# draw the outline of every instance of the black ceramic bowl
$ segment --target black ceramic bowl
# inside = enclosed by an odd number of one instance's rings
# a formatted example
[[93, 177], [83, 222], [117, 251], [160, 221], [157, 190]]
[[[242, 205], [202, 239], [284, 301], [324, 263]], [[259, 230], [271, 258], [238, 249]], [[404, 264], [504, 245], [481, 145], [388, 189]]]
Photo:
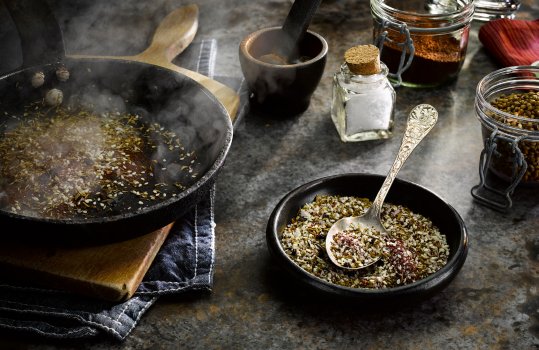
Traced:
[[354, 288], [344, 287], [327, 282], [307, 272], [294, 263], [288, 256], [283, 249], [280, 242], [280, 236], [286, 225], [297, 215], [300, 208], [305, 204], [313, 201], [315, 196], [321, 194], [365, 197], [373, 200], [386, 177], [378, 175], [365, 174], [344, 174], [319, 179], [303, 185], [288, 193], [278, 204], [271, 215], [267, 227], [267, 242], [270, 253], [280, 265], [296, 279], [313, 288], [324, 296], [336, 297], [342, 300], [351, 300], [368, 303], [379, 302], [387, 302], [418, 301], [426, 299], [447, 286], [459, 272], [465, 261], [468, 249], [467, 232], [463, 221], [458, 213], [448, 203], [432, 192], [414, 183], [396, 179], [391, 188], [385, 202], [404, 205], [415, 212], [423, 215], [431, 220], [446, 237], [450, 249], [450, 253], [447, 264], [435, 273], [423, 279], [407, 285], [392, 288], [380, 289]]

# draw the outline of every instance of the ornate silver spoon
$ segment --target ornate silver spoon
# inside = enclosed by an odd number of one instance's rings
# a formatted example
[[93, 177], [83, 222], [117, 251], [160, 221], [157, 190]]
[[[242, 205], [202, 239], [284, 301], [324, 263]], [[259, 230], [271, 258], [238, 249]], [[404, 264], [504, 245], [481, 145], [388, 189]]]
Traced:
[[331, 261], [337, 266], [352, 270], [361, 269], [371, 265], [378, 261], [381, 256], [381, 247], [387, 238], [387, 233], [380, 220], [381, 209], [386, 196], [397, 174], [413, 150], [430, 131], [437, 122], [438, 114], [433, 106], [426, 104], [422, 104], [413, 108], [408, 117], [407, 125], [401, 145], [395, 160], [388, 174], [374, 200], [370, 208], [361, 216], [343, 218], [334, 223], [328, 232], [326, 239], [326, 251]]

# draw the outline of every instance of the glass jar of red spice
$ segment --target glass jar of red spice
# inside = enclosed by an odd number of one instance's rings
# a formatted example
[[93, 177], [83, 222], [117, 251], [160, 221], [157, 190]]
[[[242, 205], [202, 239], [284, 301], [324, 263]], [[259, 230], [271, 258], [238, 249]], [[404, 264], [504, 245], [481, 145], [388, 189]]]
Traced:
[[[477, 85], [475, 104], [475, 111], [481, 124], [482, 137], [484, 148], [481, 152], [479, 166], [480, 184], [472, 188], [472, 195], [481, 202], [502, 209], [508, 209], [512, 205], [511, 196], [517, 185], [534, 186], [539, 185], [539, 67], [527, 66], [514, 66], [497, 70], [485, 76]], [[487, 181], [487, 175], [489, 171], [505, 182], [504, 186], [492, 186], [493, 181]]]
[[473, 0], [370, 0], [371, 11], [373, 18], [373, 31], [375, 45], [379, 47], [381, 52], [381, 59], [388, 67], [390, 72], [389, 77], [395, 85], [401, 85], [413, 87], [432, 87], [441, 85], [456, 78], [461, 68], [465, 58], [467, 48], [470, 25], [474, 12]]

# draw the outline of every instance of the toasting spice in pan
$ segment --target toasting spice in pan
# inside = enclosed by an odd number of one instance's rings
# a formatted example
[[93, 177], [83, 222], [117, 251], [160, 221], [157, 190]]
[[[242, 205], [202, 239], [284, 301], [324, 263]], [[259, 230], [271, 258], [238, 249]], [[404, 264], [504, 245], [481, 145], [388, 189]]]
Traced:
[[74, 108], [62, 106], [51, 108], [39, 102], [28, 107], [20, 123], [3, 131], [0, 143], [0, 209], [29, 216], [56, 218], [87, 218], [139, 210], [148, 205], [175, 196], [197, 177], [195, 153], [185, 150], [176, 134], [156, 123], [146, 124], [139, 116], [120, 112], [98, 114], [82, 107]]
[[66, 82], [69, 78], [70, 77], [70, 73], [68, 69], [66, 67], [62, 66], [60, 66], [56, 71], [56, 76], [58, 80], [62, 82]]
[[63, 100], [63, 93], [61, 90], [57, 89], [52, 89], [48, 91], [47, 92], [45, 96], [45, 103], [50, 106], [57, 106], [62, 104]]
[[34, 88], [37, 88], [41, 86], [45, 83], [45, 74], [42, 72], [35, 72], [31, 79], [31, 83]]
[[390, 236], [385, 241], [382, 258], [376, 263], [364, 269], [349, 271], [335, 266], [329, 259], [325, 251], [325, 237], [332, 224], [343, 217], [360, 215], [371, 205], [367, 198], [319, 195], [314, 201], [303, 206], [298, 215], [284, 230], [281, 237], [281, 243], [287, 255], [302, 269], [330, 283], [355, 288], [388, 288], [408, 284], [426, 277], [446, 265], [449, 254], [449, 248], [445, 237], [430, 220], [400, 205], [384, 204], [381, 215], [382, 223]]

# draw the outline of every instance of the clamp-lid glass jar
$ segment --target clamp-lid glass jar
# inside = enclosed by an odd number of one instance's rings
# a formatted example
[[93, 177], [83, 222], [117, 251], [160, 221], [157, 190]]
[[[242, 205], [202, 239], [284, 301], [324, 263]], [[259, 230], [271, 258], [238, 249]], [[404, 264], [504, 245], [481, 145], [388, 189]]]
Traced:
[[389, 77], [394, 84], [415, 87], [431, 87], [443, 84], [456, 78], [462, 67], [466, 53], [470, 26], [474, 12], [473, 0], [370, 0], [371, 12], [373, 17], [375, 45], [381, 49], [381, 60], [386, 63], [390, 71]]
[[[481, 156], [479, 168], [481, 180], [480, 184], [472, 189], [472, 194], [475, 198], [506, 209], [512, 205], [510, 196], [517, 185], [522, 184], [535, 185], [539, 184], [539, 67], [527, 66], [515, 66], [497, 70], [485, 76], [478, 84], [476, 92], [475, 111], [481, 123], [484, 146]], [[485, 182], [486, 174], [489, 170], [500, 178], [507, 181], [509, 185], [504, 191], [497, 190], [493, 191]], [[480, 193], [481, 188], [503, 196], [498, 204], [493, 203]]]

